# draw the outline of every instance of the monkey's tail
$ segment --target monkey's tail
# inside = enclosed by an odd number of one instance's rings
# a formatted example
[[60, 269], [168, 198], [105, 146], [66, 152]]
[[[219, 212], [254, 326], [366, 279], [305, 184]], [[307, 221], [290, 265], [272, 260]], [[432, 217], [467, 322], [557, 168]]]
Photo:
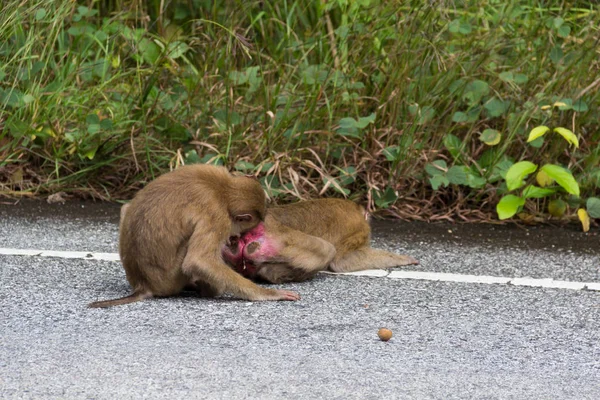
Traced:
[[401, 266], [420, 264], [417, 260], [411, 256], [392, 253], [387, 251], [366, 247], [347, 253], [330, 264], [329, 269], [334, 272], [352, 272], [370, 269], [382, 269]]
[[152, 294], [147, 292], [134, 292], [133, 294], [117, 299], [93, 302], [88, 305], [88, 307], [93, 308], [105, 308], [114, 306], [127, 304], [143, 300], [152, 297]]

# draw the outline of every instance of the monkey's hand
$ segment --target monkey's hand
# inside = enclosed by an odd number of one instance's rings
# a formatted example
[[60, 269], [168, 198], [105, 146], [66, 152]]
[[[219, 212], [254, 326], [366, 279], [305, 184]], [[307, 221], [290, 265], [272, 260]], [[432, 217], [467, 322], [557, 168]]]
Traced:
[[269, 293], [251, 298], [250, 300], [255, 301], [295, 301], [300, 300], [300, 295], [297, 293], [292, 291], [275, 289], [268, 289]]

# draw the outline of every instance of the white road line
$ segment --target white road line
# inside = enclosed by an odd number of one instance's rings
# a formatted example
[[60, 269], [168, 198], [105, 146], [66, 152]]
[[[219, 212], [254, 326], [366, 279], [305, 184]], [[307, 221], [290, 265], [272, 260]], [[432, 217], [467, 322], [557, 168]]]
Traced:
[[[356, 272], [342, 273], [323, 272], [328, 274], [339, 275], [357, 276], [378, 277], [386, 277], [392, 279], [411, 279], [444, 282], [475, 283], [482, 284], [499, 284], [532, 287], [536, 287], [577, 290], [585, 290], [600, 291], [600, 282], [579, 282], [554, 280], [550, 278], [542, 279], [525, 277], [521, 278], [446, 273], [417, 271], [399, 270], [394, 270], [390, 272], [386, 270], [368, 270]], [[119, 261], [119, 255], [115, 253], [89, 252], [59, 251], [38, 250], [30, 249], [22, 249], [0, 248], [0, 255], [28, 256], [52, 257], [73, 259]]]

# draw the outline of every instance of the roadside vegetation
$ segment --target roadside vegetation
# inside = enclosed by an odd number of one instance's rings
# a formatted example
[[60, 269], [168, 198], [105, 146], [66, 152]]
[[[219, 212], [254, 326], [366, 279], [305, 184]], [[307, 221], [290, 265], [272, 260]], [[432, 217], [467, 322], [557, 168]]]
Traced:
[[416, 219], [491, 220], [515, 215], [530, 223], [551, 218], [573, 219], [600, 218], [600, 10], [594, 1], [396, 1], [359, 0], [301, 1], [118, 0], [5, 0], [0, 7], [0, 191], [8, 197], [41, 196], [58, 193], [109, 200], [127, 199], [153, 177], [179, 165], [201, 162], [223, 164], [242, 173], [256, 174], [274, 200], [283, 201], [321, 196], [347, 196], [396, 217]]

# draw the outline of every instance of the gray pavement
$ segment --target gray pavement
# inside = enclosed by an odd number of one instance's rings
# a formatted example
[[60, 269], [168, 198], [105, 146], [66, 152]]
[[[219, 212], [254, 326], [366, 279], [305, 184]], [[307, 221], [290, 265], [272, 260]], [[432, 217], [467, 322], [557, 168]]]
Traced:
[[[251, 303], [228, 298], [208, 300], [188, 295], [176, 298], [154, 300], [103, 310], [85, 308], [87, 302], [125, 295], [130, 291], [119, 262], [0, 255], [0, 398], [120, 399], [161, 398], [244, 399], [600, 399], [600, 296], [599, 292], [345, 276], [321, 275], [309, 282], [281, 286], [302, 293], [300, 302]], [[585, 235], [572, 228], [531, 228], [399, 223], [375, 223], [374, 245], [417, 256], [423, 264], [411, 270], [599, 281], [599, 230]], [[72, 206], [49, 206], [33, 204], [18, 207], [0, 206], [0, 247], [116, 252], [118, 207], [87, 203], [80, 214]], [[377, 328], [384, 326], [394, 331], [394, 338], [385, 344], [377, 339]]]

